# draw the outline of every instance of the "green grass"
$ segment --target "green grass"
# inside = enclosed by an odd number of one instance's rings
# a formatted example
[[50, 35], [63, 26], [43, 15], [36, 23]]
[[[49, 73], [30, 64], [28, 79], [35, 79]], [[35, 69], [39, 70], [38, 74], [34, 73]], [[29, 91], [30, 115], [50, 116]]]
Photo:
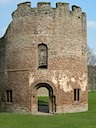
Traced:
[[44, 116], [38, 115], [40, 116], [36, 116], [29, 114], [23, 114], [25, 115], [19, 114], [14, 114], [4, 113], [0, 113], [0, 128], [96, 128], [96, 92], [90, 92], [89, 95], [89, 111], [87, 112], [76, 113], [66, 114], [59, 114], [48, 116]]
[[38, 99], [38, 104], [41, 105], [48, 105], [48, 101], [49, 97], [47, 96], [39, 96]]

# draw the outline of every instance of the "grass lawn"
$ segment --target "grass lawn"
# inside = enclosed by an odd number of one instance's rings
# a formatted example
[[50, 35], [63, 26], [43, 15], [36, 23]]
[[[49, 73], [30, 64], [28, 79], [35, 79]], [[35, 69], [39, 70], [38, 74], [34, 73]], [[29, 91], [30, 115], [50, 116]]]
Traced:
[[49, 97], [48, 96], [42, 97], [44, 96], [39, 96], [38, 99], [38, 104], [41, 105], [47, 105], [45, 104], [49, 105], [48, 104]]
[[48, 116], [36, 116], [29, 114], [30, 115], [24, 114], [25, 115], [19, 114], [14, 114], [4, 113], [0, 113], [0, 128], [96, 128], [96, 92], [90, 92], [89, 95], [89, 111], [87, 112], [76, 113], [66, 114], [59, 114]]

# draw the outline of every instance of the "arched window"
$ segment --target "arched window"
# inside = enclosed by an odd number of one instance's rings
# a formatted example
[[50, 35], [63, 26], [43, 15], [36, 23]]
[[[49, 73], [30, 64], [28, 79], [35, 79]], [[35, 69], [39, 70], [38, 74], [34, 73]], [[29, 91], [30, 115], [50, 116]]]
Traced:
[[47, 45], [46, 45], [42, 43], [43, 44], [39, 44], [38, 47], [38, 58], [39, 68], [47, 68], [48, 66], [48, 50]]

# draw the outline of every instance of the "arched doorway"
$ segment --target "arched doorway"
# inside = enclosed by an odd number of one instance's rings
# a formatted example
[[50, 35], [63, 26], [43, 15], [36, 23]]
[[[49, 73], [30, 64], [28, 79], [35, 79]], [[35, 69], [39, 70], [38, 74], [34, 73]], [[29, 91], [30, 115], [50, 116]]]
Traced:
[[[32, 101], [31, 105], [33, 106], [31, 106], [32, 112], [33, 114], [37, 114], [39, 112], [48, 113], [52, 113], [56, 112], [56, 96], [54, 94], [54, 90], [49, 84], [45, 83], [41, 82], [43, 83], [39, 83], [35, 85], [32, 91]], [[46, 88], [48, 92], [48, 97], [47, 95], [48, 99], [47, 102], [44, 102], [46, 103], [40, 106], [40, 104], [38, 104], [38, 90], [42, 88]]]
[[40, 87], [37, 91], [38, 105], [38, 112], [47, 113], [49, 112], [49, 90], [45, 87]]

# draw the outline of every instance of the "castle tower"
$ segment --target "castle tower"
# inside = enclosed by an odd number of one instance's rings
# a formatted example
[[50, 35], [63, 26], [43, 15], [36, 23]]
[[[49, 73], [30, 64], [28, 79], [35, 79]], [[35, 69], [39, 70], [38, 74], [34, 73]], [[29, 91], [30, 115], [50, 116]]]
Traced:
[[39, 2], [36, 8], [32, 8], [30, 2], [26, 2], [19, 4], [16, 11], [12, 15], [13, 19], [8, 28], [4, 36], [0, 41], [0, 98], [1, 102], [0, 107], [1, 111], [18, 112], [23, 113], [23, 112], [36, 114], [38, 113], [37, 92], [39, 88], [44, 87], [48, 90], [49, 98], [49, 102], [48, 109], [49, 113], [58, 113], [75, 112], [88, 111], [88, 100], [87, 77], [87, 68], [86, 45], [86, 14], [82, 12], [81, 8], [77, 6], [72, 6], [72, 11], [69, 10], [69, 3], [57, 3], [56, 8], [52, 8], [50, 3], [46, 2]]

